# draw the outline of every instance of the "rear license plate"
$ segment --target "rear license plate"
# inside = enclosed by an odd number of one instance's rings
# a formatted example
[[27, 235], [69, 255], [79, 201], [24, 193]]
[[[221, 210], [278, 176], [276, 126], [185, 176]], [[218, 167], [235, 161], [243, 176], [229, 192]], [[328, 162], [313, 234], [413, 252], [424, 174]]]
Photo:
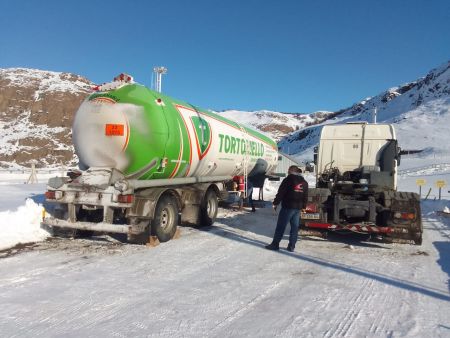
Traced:
[[301, 213], [301, 218], [304, 219], [320, 219], [320, 214], [318, 213]]

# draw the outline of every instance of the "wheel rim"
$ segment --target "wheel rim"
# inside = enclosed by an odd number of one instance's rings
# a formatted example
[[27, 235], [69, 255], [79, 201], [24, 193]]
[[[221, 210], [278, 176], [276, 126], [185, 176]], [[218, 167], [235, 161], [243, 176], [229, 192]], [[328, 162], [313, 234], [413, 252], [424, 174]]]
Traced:
[[214, 198], [209, 198], [207, 204], [207, 213], [210, 218], [214, 217], [216, 210], [216, 204]]
[[162, 210], [160, 220], [160, 225], [163, 230], [166, 230], [171, 228], [173, 223], [174, 218], [174, 214], [172, 209], [167, 207]]

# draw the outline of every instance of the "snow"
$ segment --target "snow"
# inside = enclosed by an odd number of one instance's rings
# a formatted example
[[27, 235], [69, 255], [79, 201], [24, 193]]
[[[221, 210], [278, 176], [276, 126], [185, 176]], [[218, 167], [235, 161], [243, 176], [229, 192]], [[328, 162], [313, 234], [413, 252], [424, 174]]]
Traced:
[[[32, 336], [211, 337], [450, 337], [450, 217], [446, 217], [450, 207], [450, 140], [447, 132], [450, 121], [448, 92], [444, 96], [428, 90], [435, 88], [436, 80], [445, 89], [449, 82], [449, 69], [446, 64], [423, 79], [406, 86], [413, 91], [404, 96], [405, 86], [392, 88], [382, 95], [362, 101], [360, 115], [345, 114], [325, 123], [363, 118], [375, 106], [379, 106], [379, 121], [394, 122], [402, 149], [425, 149], [422, 153], [402, 157], [398, 180], [399, 190], [418, 192], [417, 179], [425, 179], [421, 202], [424, 230], [422, 246], [384, 243], [359, 236], [330, 235], [328, 240], [302, 236], [294, 253], [286, 252], [287, 236], [283, 239], [279, 253], [265, 250], [263, 246], [271, 241], [278, 214], [269, 206], [280, 182], [268, 182], [264, 188], [265, 208], [259, 208], [256, 212], [221, 209], [213, 227], [199, 228], [181, 227], [181, 238], [153, 247], [125, 244], [110, 236], [98, 236], [91, 239], [45, 239], [48, 235], [38, 227], [46, 179], [55, 172], [38, 172], [39, 184], [31, 185], [23, 184], [30, 173], [0, 171], [0, 248], [11, 247], [0, 252], [0, 330], [4, 336]], [[290, 146], [291, 153], [311, 158], [311, 146], [316, 144], [320, 127], [309, 127], [302, 141], [297, 139], [300, 133], [294, 133], [281, 143], [285, 149]], [[448, 185], [441, 190], [442, 200], [438, 200], [437, 180], [445, 180]], [[240, 122], [253, 125], [258, 122], [249, 115]], [[314, 176], [308, 173], [305, 178], [314, 187]], [[11, 248], [15, 243], [36, 243]], [[259, 194], [255, 188], [254, 199]]]
[[0, 238], [0, 250], [9, 248], [20, 243], [25, 243], [41, 241], [49, 237], [48, 232], [40, 228], [40, 219], [41, 221], [43, 207], [37, 204], [31, 199], [27, 199], [24, 205], [18, 207], [16, 211], [4, 211], [0, 212], [0, 229], [2, 235]]
[[7, 171], [0, 171], [0, 190], [3, 192], [0, 195], [0, 250], [11, 248], [18, 244], [22, 244], [41, 241], [49, 237], [48, 233], [40, 228], [40, 221], [42, 217], [42, 205], [45, 199], [43, 195], [46, 189], [46, 183], [50, 177], [59, 175], [65, 171], [61, 170], [42, 170], [37, 172], [38, 182], [42, 182], [35, 184], [24, 184], [28, 179], [31, 173], [24, 171], [15, 171], [11, 170]]
[[[311, 237], [301, 237], [294, 254], [283, 249], [276, 253], [262, 247], [271, 241], [278, 215], [268, 205], [253, 212], [221, 209], [216, 223], [208, 228], [181, 227], [181, 237], [153, 248], [122, 243], [108, 236], [95, 237], [89, 240], [55, 239], [20, 248], [0, 252], [0, 328], [4, 336], [82, 336], [229, 337], [233, 336], [274, 337], [450, 337], [450, 219], [434, 213], [450, 206], [449, 198], [439, 201], [432, 199], [421, 202], [425, 230], [423, 245], [389, 244], [349, 236], [341, 237], [336, 235], [327, 240]], [[0, 212], [1, 228], [15, 226], [18, 234], [35, 234], [33, 241], [42, 240], [46, 236], [35, 233], [45, 184], [27, 185], [10, 177], [1, 186], [4, 195], [12, 196], [13, 202]], [[416, 191], [415, 179], [425, 172], [431, 182], [436, 177], [450, 179], [450, 174], [443, 165], [440, 171], [427, 171], [413, 161], [398, 178], [401, 190]], [[272, 200], [280, 182], [267, 182], [264, 193], [266, 201]], [[314, 183], [314, 176], [309, 174], [305, 177], [310, 183]], [[281, 243], [282, 249], [287, 245], [287, 235]], [[1, 197], [0, 206], [9, 198]], [[12, 211], [14, 204], [21, 207]]]

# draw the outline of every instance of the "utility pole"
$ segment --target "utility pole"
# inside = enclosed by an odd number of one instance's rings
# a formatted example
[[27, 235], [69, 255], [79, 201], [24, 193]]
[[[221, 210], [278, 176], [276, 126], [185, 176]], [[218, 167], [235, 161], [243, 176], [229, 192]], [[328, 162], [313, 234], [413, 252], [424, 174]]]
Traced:
[[168, 69], [162, 66], [158, 67], [154, 67], [153, 70], [155, 74], [156, 78], [155, 79], [155, 89], [157, 92], [161, 92], [162, 82], [162, 75], [167, 73]]
[[377, 122], [377, 108], [375, 107], [373, 111], [373, 123], [376, 124]]

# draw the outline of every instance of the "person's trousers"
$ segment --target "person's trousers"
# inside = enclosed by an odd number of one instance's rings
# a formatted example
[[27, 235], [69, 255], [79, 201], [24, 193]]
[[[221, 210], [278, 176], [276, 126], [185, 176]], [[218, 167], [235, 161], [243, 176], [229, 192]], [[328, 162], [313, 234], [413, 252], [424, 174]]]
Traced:
[[248, 199], [249, 204], [253, 211], [255, 209], [252, 196], [253, 190], [253, 188], [250, 188], [247, 193]]
[[274, 237], [272, 242], [278, 246], [284, 234], [287, 225], [289, 222], [291, 227], [290, 231], [289, 242], [290, 247], [295, 248], [295, 245], [298, 239], [298, 231], [299, 225], [300, 209], [293, 209], [281, 208], [278, 218], [277, 226], [276, 227]]

